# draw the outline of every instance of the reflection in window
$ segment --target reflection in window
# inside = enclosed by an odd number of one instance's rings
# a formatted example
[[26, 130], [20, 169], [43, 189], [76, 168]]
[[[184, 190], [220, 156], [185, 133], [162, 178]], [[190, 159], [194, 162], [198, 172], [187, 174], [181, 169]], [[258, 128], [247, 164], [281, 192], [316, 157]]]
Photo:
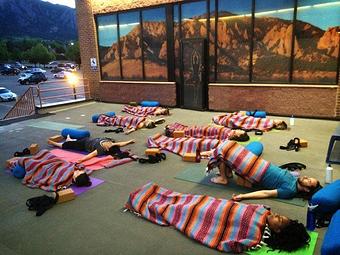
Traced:
[[121, 55], [123, 78], [126, 79], [143, 79], [142, 70], [142, 59], [141, 61], [142, 53], [141, 48], [140, 25], [139, 12], [129, 12], [127, 13], [119, 14], [119, 27], [120, 39]]
[[215, 29], [215, 0], [210, 0], [210, 23], [209, 21], [210, 26], [209, 41], [208, 43], [209, 47], [209, 80], [210, 82], [215, 81], [215, 38], [216, 34]]
[[179, 14], [179, 5], [175, 4], [173, 8], [174, 29], [174, 42], [175, 68], [175, 78], [176, 82], [180, 83], [180, 37]]
[[144, 51], [144, 58], [145, 78], [149, 80], [167, 80], [167, 48], [166, 23], [165, 8], [156, 8], [158, 9], [153, 9], [142, 11], [143, 29]]
[[270, 82], [289, 82], [290, 61], [292, 45], [293, 20], [294, 16], [294, 0], [278, 0], [274, 1], [268, 0], [256, 0], [255, 5], [255, 19], [254, 36], [253, 59], [253, 81]]
[[218, 21], [217, 64], [217, 80], [247, 82], [249, 79], [250, 39], [251, 39], [251, 26], [252, 0], [219, 0], [218, 5]]
[[97, 25], [99, 48], [99, 54], [101, 69], [101, 76], [103, 80], [120, 79], [120, 73], [119, 54], [118, 50], [117, 21], [117, 15], [109, 15], [97, 17]]
[[207, 25], [207, 12], [206, 14], [207, 6], [206, 1], [201, 1], [197, 2], [190, 3], [184, 4], [182, 4], [182, 38], [195, 38], [199, 37], [202, 38], [206, 38], [207, 28], [206, 23]]
[[296, 35], [294, 48], [293, 81], [303, 83], [336, 83], [337, 62], [339, 47], [339, 33], [337, 33], [337, 29], [340, 25], [340, 1], [302, 0], [298, 0]]

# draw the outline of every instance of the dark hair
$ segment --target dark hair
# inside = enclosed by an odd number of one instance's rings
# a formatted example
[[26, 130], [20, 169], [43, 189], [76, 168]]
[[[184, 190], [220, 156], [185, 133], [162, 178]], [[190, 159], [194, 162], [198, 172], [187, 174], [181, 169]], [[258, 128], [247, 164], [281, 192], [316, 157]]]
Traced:
[[120, 151], [120, 147], [117, 145], [113, 145], [113, 147], [112, 145], [106, 153], [106, 155], [116, 156]]
[[149, 121], [145, 122], [145, 127], [149, 129], [155, 128], [156, 126], [155, 122], [153, 121]]
[[271, 231], [271, 236], [267, 239], [265, 239], [265, 243], [273, 250], [279, 249], [281, 252], [281, 250], [290, 252], [299, 249], [299, 248], [304, 246], [310, 242], [310, 237], [305, 228], [303, 224], [295, 220], [290, 220], [289, 224], [283, 229], [279, 232], [277, 232]]
[[248, 141], [250, 139], [247, 133], [247, 132], [242, 133], [244, 134], [236, 135], [234, 134], [233, 136], [229, 137], [229, 140], [233, 140], [237, 141], [242, 142]]
[[274, 125], [274, 128], [280, 130], [284, 130], [288, 128], [287, 124], [285, 123], [287, 122], [282, 121], [281, 123]]
[[81, 173], [83, 174], [78, 175], [75, 179], [74, 181], [75, 185], [80, 187], [84, 186], [88, 186], [87, 187], [92, 185], [92, 181], [91, 183], [89, 176], [85, 173]]
[[298, 197], [300, 197], [306, 200], [308, 200], [318, 191], [324, 187], [319, 183], [321, 182], [317, 181], [317, 185], [314, 187], [310, 187], [310, 189], [307, 193], [307, 191], [301, 191], [298, 193]]

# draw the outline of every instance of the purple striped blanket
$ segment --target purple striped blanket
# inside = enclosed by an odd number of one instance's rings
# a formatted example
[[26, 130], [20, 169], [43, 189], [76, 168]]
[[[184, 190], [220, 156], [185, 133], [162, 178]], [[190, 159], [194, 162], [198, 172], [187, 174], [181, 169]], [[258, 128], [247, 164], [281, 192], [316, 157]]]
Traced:
[[180, 123], [175, 123], [167, 125], [167, 129], [169, 130], [169, 134], [172, 135], [173, 132], [178, 130], [180, 131], [184, 131], [186, 137], [204, 138], [215, 139], [224, 140], [234, 135], [235, 131], [229, 128], [224, 127], [204, 126], [187, 126]]
[[220, 199], [204, 195], [199, 195], [183, 194], [166, 189], [150, 182], [130, 194], [126, 207], [132, 211], [136, 212], [146, 219], [154, 223], [164, 226], [172, 226], [187, 236], [211, 248], [227, 252], [241, 252], [255, 246], [260, 243], [265, 226], [267, 216], [270, 212], [261, 205], [247, 205], [230, 200]]
[[251, 130], [257, 130], [268, 131], [272, 129], [274, 125], [273, 121], [267, 118], [256, 118], [251, 116], [247, 116], [240, 113], [234, 112], [236, 113], [229, 113], [217, 116], [213, 116], [212, 120], [215, 124], [230, 128], [236, 129], [236, 128], [250, 131]]
[[[46, 191], [55, 191], [63, 187], [71, 185], [73, 176], [75, 163], [68, 162], [54, 155], [47, 150], [42, 150], [31, 158], [25, 157], [18, 159], [17, 164], [25, 168], [26, 174], [22, 181], [23, 184], [31, 188], [38, 188], [42, 189]], [[87, 170], [88, 175], [91, 171]]]
[[150, 107], [136, 106], [124, 105], [122, 111], [135, 116], [141, 117], [145, 117], [151, 115], [156, 115], [153, 113], [155, 113], [157, 109], [162, 108], [160, 107]]
[[157, 147], [174, 153], [182, 156], [186, 153], [195, 153], [197, 149], [200, 151], [208, 151], [213, 149], [217, 147], [221, 141], [217, 139], [197, 138], [190, 137], [172, 138], [162, 135], [158, 133], [152, 137], [148, 137], [147, 144], [149, 148]]
[[145, 117], [125, 116], [119, 116], [119, 115], [111, 117], [110, 117], [103, 114], [99, 116], [97, 123], [98, 126], [118, 126], [125, 127], [129, 129], [133, 128], [138, 129], [139, 124], [140, 124], [147, 119]]
[[233, 170], [240, 175], [245, 178], [249, 181], [253, 183], [259, 183], [267, 170], [270, 164], [269, 162], [257, 156], [251, 152], [241, 145], [233, 141], [225, 140], [214, 150], [212, 155], [208, 163], [208, 169], [215, 167], [222, 161], [223, 161]]

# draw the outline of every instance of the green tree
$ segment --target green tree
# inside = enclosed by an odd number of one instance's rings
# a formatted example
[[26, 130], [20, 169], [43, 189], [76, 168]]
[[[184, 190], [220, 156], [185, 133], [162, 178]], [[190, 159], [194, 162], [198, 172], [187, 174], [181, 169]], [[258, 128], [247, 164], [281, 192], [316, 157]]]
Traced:
[[77, 42], [72, 45], [70, 45], [67, 47], [65, 55], [67, 59], [76, 62], [78, 64], [80, 64], [80, 56], [79, 43]]
[[6, 41], [1, 40], [0, 43], [0, 61], [7, 61], [9, 57], [9, 53], [7, 47]]
[[46, 64], [55, 58], [54, 54], [49, 52], [48, 50], [43, 44], [39, 43], [38, 43], [30, 50], [28, 55], [29, 59], [30, 62], [35, 64], [39, 63], [42, 64]]

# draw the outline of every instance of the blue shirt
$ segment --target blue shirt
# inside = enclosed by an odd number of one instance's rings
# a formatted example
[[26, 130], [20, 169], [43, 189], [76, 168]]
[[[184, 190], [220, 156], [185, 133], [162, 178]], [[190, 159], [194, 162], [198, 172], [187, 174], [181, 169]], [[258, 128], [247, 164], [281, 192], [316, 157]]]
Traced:
[[270, 164], [269, 168], [268, 168], [263, 177], [261, 180], [260, 185], [267, 189], [277, 189], [278, 193], [278, 198], [284, 198], [282, 199], [293, 198], [297, 193], [297, 178], [292, 175], [289, 171], [285, 170], [282, 169], [277, 166]]

